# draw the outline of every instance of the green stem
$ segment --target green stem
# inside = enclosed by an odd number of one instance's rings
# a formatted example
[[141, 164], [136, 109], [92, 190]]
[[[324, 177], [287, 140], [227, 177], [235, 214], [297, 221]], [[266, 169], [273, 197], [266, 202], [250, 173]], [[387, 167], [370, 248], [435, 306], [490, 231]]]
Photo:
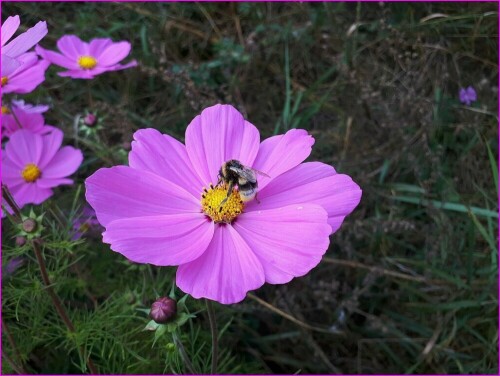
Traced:
[[215, 313], [212, 302], [205, 298], [210, 325], [212, 340], [212, 361], [211, 374], [216, 374], [217, 370], [218, 356], [218, 339], [217, 326], [216, 322]]
[[187, 369], [190, 374], [196, 374], [192, 362], [191, 362], [187, 353], [179, 337], [176, 332], [173, 332], [173, 339], [175, 344], [179, 350], [180, 355]]

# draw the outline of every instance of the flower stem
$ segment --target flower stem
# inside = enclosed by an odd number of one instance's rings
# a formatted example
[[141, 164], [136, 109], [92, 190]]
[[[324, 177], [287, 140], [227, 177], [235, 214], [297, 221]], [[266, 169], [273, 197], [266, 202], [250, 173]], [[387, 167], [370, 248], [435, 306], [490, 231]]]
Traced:
[[7, 203], [11, 209], [14, 213], [14, 217], [17, 222], [21, 223], [22, 219], [21, 212], [19, 207], [15, 201], [10, 191], [6, 185], [2, 184], [1, 186], [2, 190], [2, 197]]
[[215, 313], [212, 302], [205, 298], [210, 325], [212, 340], [212, 359], [211, 374], [216, 374], [217, 370], [218, 356], [218, 339], [217, 326], [216, 322]]
[[[7, 355], [3, 353], [4, 356], [13, 369], [20, 374], [27, 374], [22, 362], [22, 358], [20, 354], [14, 339], [9, 329], [2, 318], [1, 320], [2, 328], [2, 332], [6, 334], [7, 338], [12, 349], [18, 360], [19, 364], [20, 365], [16, 365], [13, 361], [9, 359]], [[20, 372], [17, 371], [19, 370]]]
[[[41, 273], [43, 282], [57, 312], [64, 323], [70, 332], [75, 332], [75, 328], [64, 307], [62, 303], [53, 288], [47, 272], [45, 263], [40, 247], [40, 241], [37, 237], [37, 239], [33, 239], [31, 243], [38, 263], [40, 268]], [[86, 360], [89, 371], [93, 374], [98, 374], [97, 370], [93, 362], [89, 356]], [[83, 356], [85, 356], [85, 353], [83, 347], [80, 347], [80, 351]]]
[[180, 355], [187, 369], [190, 374], [196, 374], [196, 373], [187, 353], [178, 335], [175, 331], [171, 334], [173, 334], [173, 340], [175, 344], [179, 350]]
[[25, 372], [21, 367], [16, 365], [12, 359], [5, 353], [3, 349], [2, 350], [2, 356], [7, 362], [14, 371], [18, 374], [26, 374], [26, 370]]

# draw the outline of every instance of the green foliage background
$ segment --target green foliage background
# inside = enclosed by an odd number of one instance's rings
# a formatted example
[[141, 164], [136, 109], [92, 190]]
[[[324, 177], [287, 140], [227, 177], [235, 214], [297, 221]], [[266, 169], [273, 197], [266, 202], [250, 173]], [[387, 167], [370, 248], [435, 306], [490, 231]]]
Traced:
[[[67, 142], [83, 149], [86, 158], [76, 177], [76, 186], [62, 188], [36, 211], [45, 213], [44, 252], [54, 287], [65, 304], [78, 331], [70, 334], [55, 313], [41, 282], [34, 254], [28, 246], [15, 247], [13, 226], [2, 220], [2, 264], [21, 254], [28, 259], [23, 267], [2, 282], [3, 352], [33, 373], [86, 373], [85, 362], [76, 350], [83, 345], [102, 373], [177, 373], [186, 372], [171, 338], [163, 335], [153, 346], [154, 334], [142, 330], [149, 319], [140, 310], [169, 292], [176, 270], [132, 264], [100, 242], [100, 235], [75, 242], [70, 241], [72, 223], [84, 203], [83, 180], [100, 167], [125, 163], [134, 130], [151, 126], [182, 140], [187, 123], [204, 108], [218, 102], [233, 104], [267, 137], [294, 127], [305, 128], [317, 139], [310, 160], [320, 160], [353, 177], [363, 190], [362, 202], [335, 235], [323, 262], [308, 275], [283, 286], [264, 286], [239, 305], [217, 307], [222, 349], [220, 373], [498, 373], [497, 129], [498, 77], [498, 7], [490, 3], [36, 3], [2, 2], [2, 18], [19, 13], [24, 28], [45, 19], [50, 32], [40, 44], [51, 49], [62, 34], [75, 34], [84, 39], [105, 37], [131, 41], [139, 68], [105, 74], [89, 82], [58, 77], [54, 66], [49, 69], [45, 83], [24, 99], [33, 103], [51, 103], [46, 122], [64, 129]], [[187, 305], [198, 317], [181, 328], [181, 338], [198, 372], [210, 371], [210, 336], [203, 304], [189, 297]], [[104, 126], [95, 137], [84, 137], [73, 128], [74, 120], [87, 110], [99, 112]], [[479, 100], [470, 107], [458, 103], [458, 88], [471, 85], [477, 90]], [[2, 373], [14, 372], [4, 360]], [[7, 331], [17, 345], [15, 351]]]

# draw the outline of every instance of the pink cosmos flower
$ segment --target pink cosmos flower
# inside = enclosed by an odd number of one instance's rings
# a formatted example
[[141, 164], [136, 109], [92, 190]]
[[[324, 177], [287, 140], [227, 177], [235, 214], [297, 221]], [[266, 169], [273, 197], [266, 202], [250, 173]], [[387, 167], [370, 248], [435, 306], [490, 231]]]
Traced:
[[57, 46], [61, 53], [46, 50], [37, 45], [35, 50], [40, 56], [54, 64], [68, 69], [67, 71], [59, 72], [59, 76], [83, 79], [91, 79], [98, 75], [108, 71], [116, 71], [136, 66], [137, 62], [134, 60], [125, 65], [117, 64], [129, 54], [131, 47], [130, 42], [122, 41], [114, 43], [110, 38], [97, 38], [92, 40], [88, 43], [84, 42], [74, 35], [65, 35], [58, 40]]
[[10, 110], [8, 107], [2, 106], [1, 122], [2, 130], [2, 137], [11, 137], [11, 135], [21, 129], [25, 129], [38, 134], [46, 134], [54, 130], [54, 127], [50, 125], [46, 125], [44, 118], [40, 113], [29, 113], [16, 106], [12, 106]]
[[[179, 288], [197, 298], [204, 297], [225, 304], [235, 303], [244, 299], [247, 292], [259, 288], [266, 282], [273, 284], [287, 283], [294, 277], [303, 276], [318, 264], [329, 246], [329, 236], [339, 228], [344, 218], [360, 203], [361, 189], [349, 176], [337, 173], [333, 167], [319, 162], [301, 163], [309, 156], [314, 139], [304, 130], [295, 129], [260, 142], [260, 136], [256, 127], [244, 119], [238, 111], [229, 105], [217, 105], [206, 109], [190, 123], [186, 130], [185, 145], [153, 128], [136, 131], [129, 156], [129, 166], [118, 166], [100, 169], [86, 180], [86, 199], [96, 211], [98, 220], [107, 229], [103, 234], [103, 241], [110, 244], [111, 248], [135, 262], [161, 266], [178, 265], [176, 281]], [[219, 205], [226, 196], [227, 186], [216, 185], [221, 164], [234, 158], [246, 166], [265, 173], [270, 177], [258, 175], [258, 200], [243, 202], [237, 190], [233, 191], [225, 204]]]
[[19, 67], [20, 63], [15, 59], [26, 52], [41, 40], [47, 33], [46, 21], [40, 21], [33, 27], [21, 34], [9, 43], [7, 43], [17, 30], [20, 24], [20, 19], [18, 15], [14, 16], [8, 17], [1, 27], [1, 52], [2, 64], [8, 66], [15, 68]]
[[61, 147], [63, 136], [63, 132], [57, 129], [44, 136], [23, 129], [15, 132], [5, 146], [5, 150], [2, 154], [2, 181], [10, 190], [17, 204], [21, 207], [27, 204], [40, 204], [53, 194], [53, 188], [63, 184], [72, 184], [72, 180], [66, 177], [75, 172], [81, 164], [83, 157], [81, 151], [70, 146]]
[[25, 94], [32, 91], [41, 83], [45, 80], [45, 72], [50, 64], [49, 62], [39, 59], [35, 53], [29, 52], [18, 57], [16, 60], [20, 63], [19, 67], [10, 66], [2, 57], [1, 76], [1, 85], [2, 93], [16, 93]]

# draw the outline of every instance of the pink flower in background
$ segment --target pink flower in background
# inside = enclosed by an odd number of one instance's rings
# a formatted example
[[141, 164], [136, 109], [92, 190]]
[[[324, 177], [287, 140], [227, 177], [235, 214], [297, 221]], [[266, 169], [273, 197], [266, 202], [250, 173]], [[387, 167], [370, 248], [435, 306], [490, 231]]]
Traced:
[[39, 113], [29, 113], [13, 105], [10, 109], [2, 105], [1, 125], [2, 127], [2, 137], [11, 137], [11, 135], [21, 129], [25, 129], [37, 134], [46, 134], [53, 131], [54, 127], [46, 124], [43, 116]]
[[[265, 283], [280, 284], [289, 282], [292, 278], [305, 275], [320, 262], [329, 245], [329, 236], [339, 228], [344, 218], [360, 203], [361, 189], [349, 176], [336, 173], [333, 167], [319, 162], [301, 163], [309, 156], [314, 139], [304, 130], [294, 129], [261, 142], [257, 128], [245, 120], [237, 110], [228, 105], [217, 105], [206, 109], [188, 125], [185, 137], [186, 145], [153, 129], [140, 130], [135, 133], [128, 165], [100, 169], [86, 180], [86, 199], [96, 211], [98, 220], [107, 229], [103, 234], [103, 241], [111, 245], [111, 249], [138, 263], [148, 263], [161, 266], [178, 265], [176, 281], [179, 288], [197, 298], [203, 297], [226, 304], [235, 303], [244, 299], [247, 292], [259, 288]], [[257, 175], [259, 187], [258, 199], [244, 203], [235, 189], [224, 205], [220, 205], [228, 189], [224, 186], [216, 186], [220, 165], [231, 159], [237, 159], [244, 165], [266, 173], [269, 177]]]
[[61, 147], [64, 133], [55, 128], [50, 134], [44, 136], [25, 130], [19, 130], [12, 135], [6, 145], [5, 150], [2, 154], [2, 181], [10, 190], [17, 204], [21, 207], [27, 204], [40, 204], [53, 194], [53, 188], [63, 184], [72, 184], [72, 180], [66, 177], [75, 172], [81, 164], [83, 157], [81, 151], [70, 146]]
[[12, 106], [14, 106], [28, 113], [42, 113], [46, 112], [49, 108], [49, 106], [47, 105], [34, 105], [27, 103], [26, 104], [24, 100], [12, 100]]
[[134, 60], [125, 65], [117, 64], [122, 60], [128, 56], [131, 48], [130, 43], [125, 41], [115, 42], [108, 38], [97, 38], [92, 40], [88, 43], [81, 40], [76, 36], [72, 35], [67, 35], [60, 38], [57, 43], [60, 53], [43, 49], [39, 46], [36, 47], [36, 52], [45, 59], [51, 63], [62, 67], [68, 69], [67, 71], [59, 72], [59, 76], [84, 79], [91, 79], [98, 75], [108, 71], [116, 71], [136, 66], [138, 63]]
[[35, 53], [28, 52], [18, 57], [17, 61], [21, 64], [16, 68], [8, 65], [2, 57], [1, 78], [1, 87], [2, 93], [17, 93], [24, 94], [29, 93], [45, 80], [45, 72], [50, 64], [49, 62], [39, 59]]
[[73, 222], [73, 229], [74, 233], [71, 240], [76, 240], [89, 235], [95, 235], [101, 233], [102, 229], [99, 222], [96, 217], [95, 211], [87, 204], [83, 209], [80, 215]]
[[20, 35], [13, 40], [7, 43], [18, 29], [20, 24], [20, 19], [18, 15], [14, 16], [8, 17], [1, 27], [1, 47], [2, 69], [2, 74], [4, 71], [4, 66], [11, 71], [18, 68], [20, 65], [16, 58], [23, 54], [39, 42], [47, 33], [46, 21], [39, 21], [36, 25]]

